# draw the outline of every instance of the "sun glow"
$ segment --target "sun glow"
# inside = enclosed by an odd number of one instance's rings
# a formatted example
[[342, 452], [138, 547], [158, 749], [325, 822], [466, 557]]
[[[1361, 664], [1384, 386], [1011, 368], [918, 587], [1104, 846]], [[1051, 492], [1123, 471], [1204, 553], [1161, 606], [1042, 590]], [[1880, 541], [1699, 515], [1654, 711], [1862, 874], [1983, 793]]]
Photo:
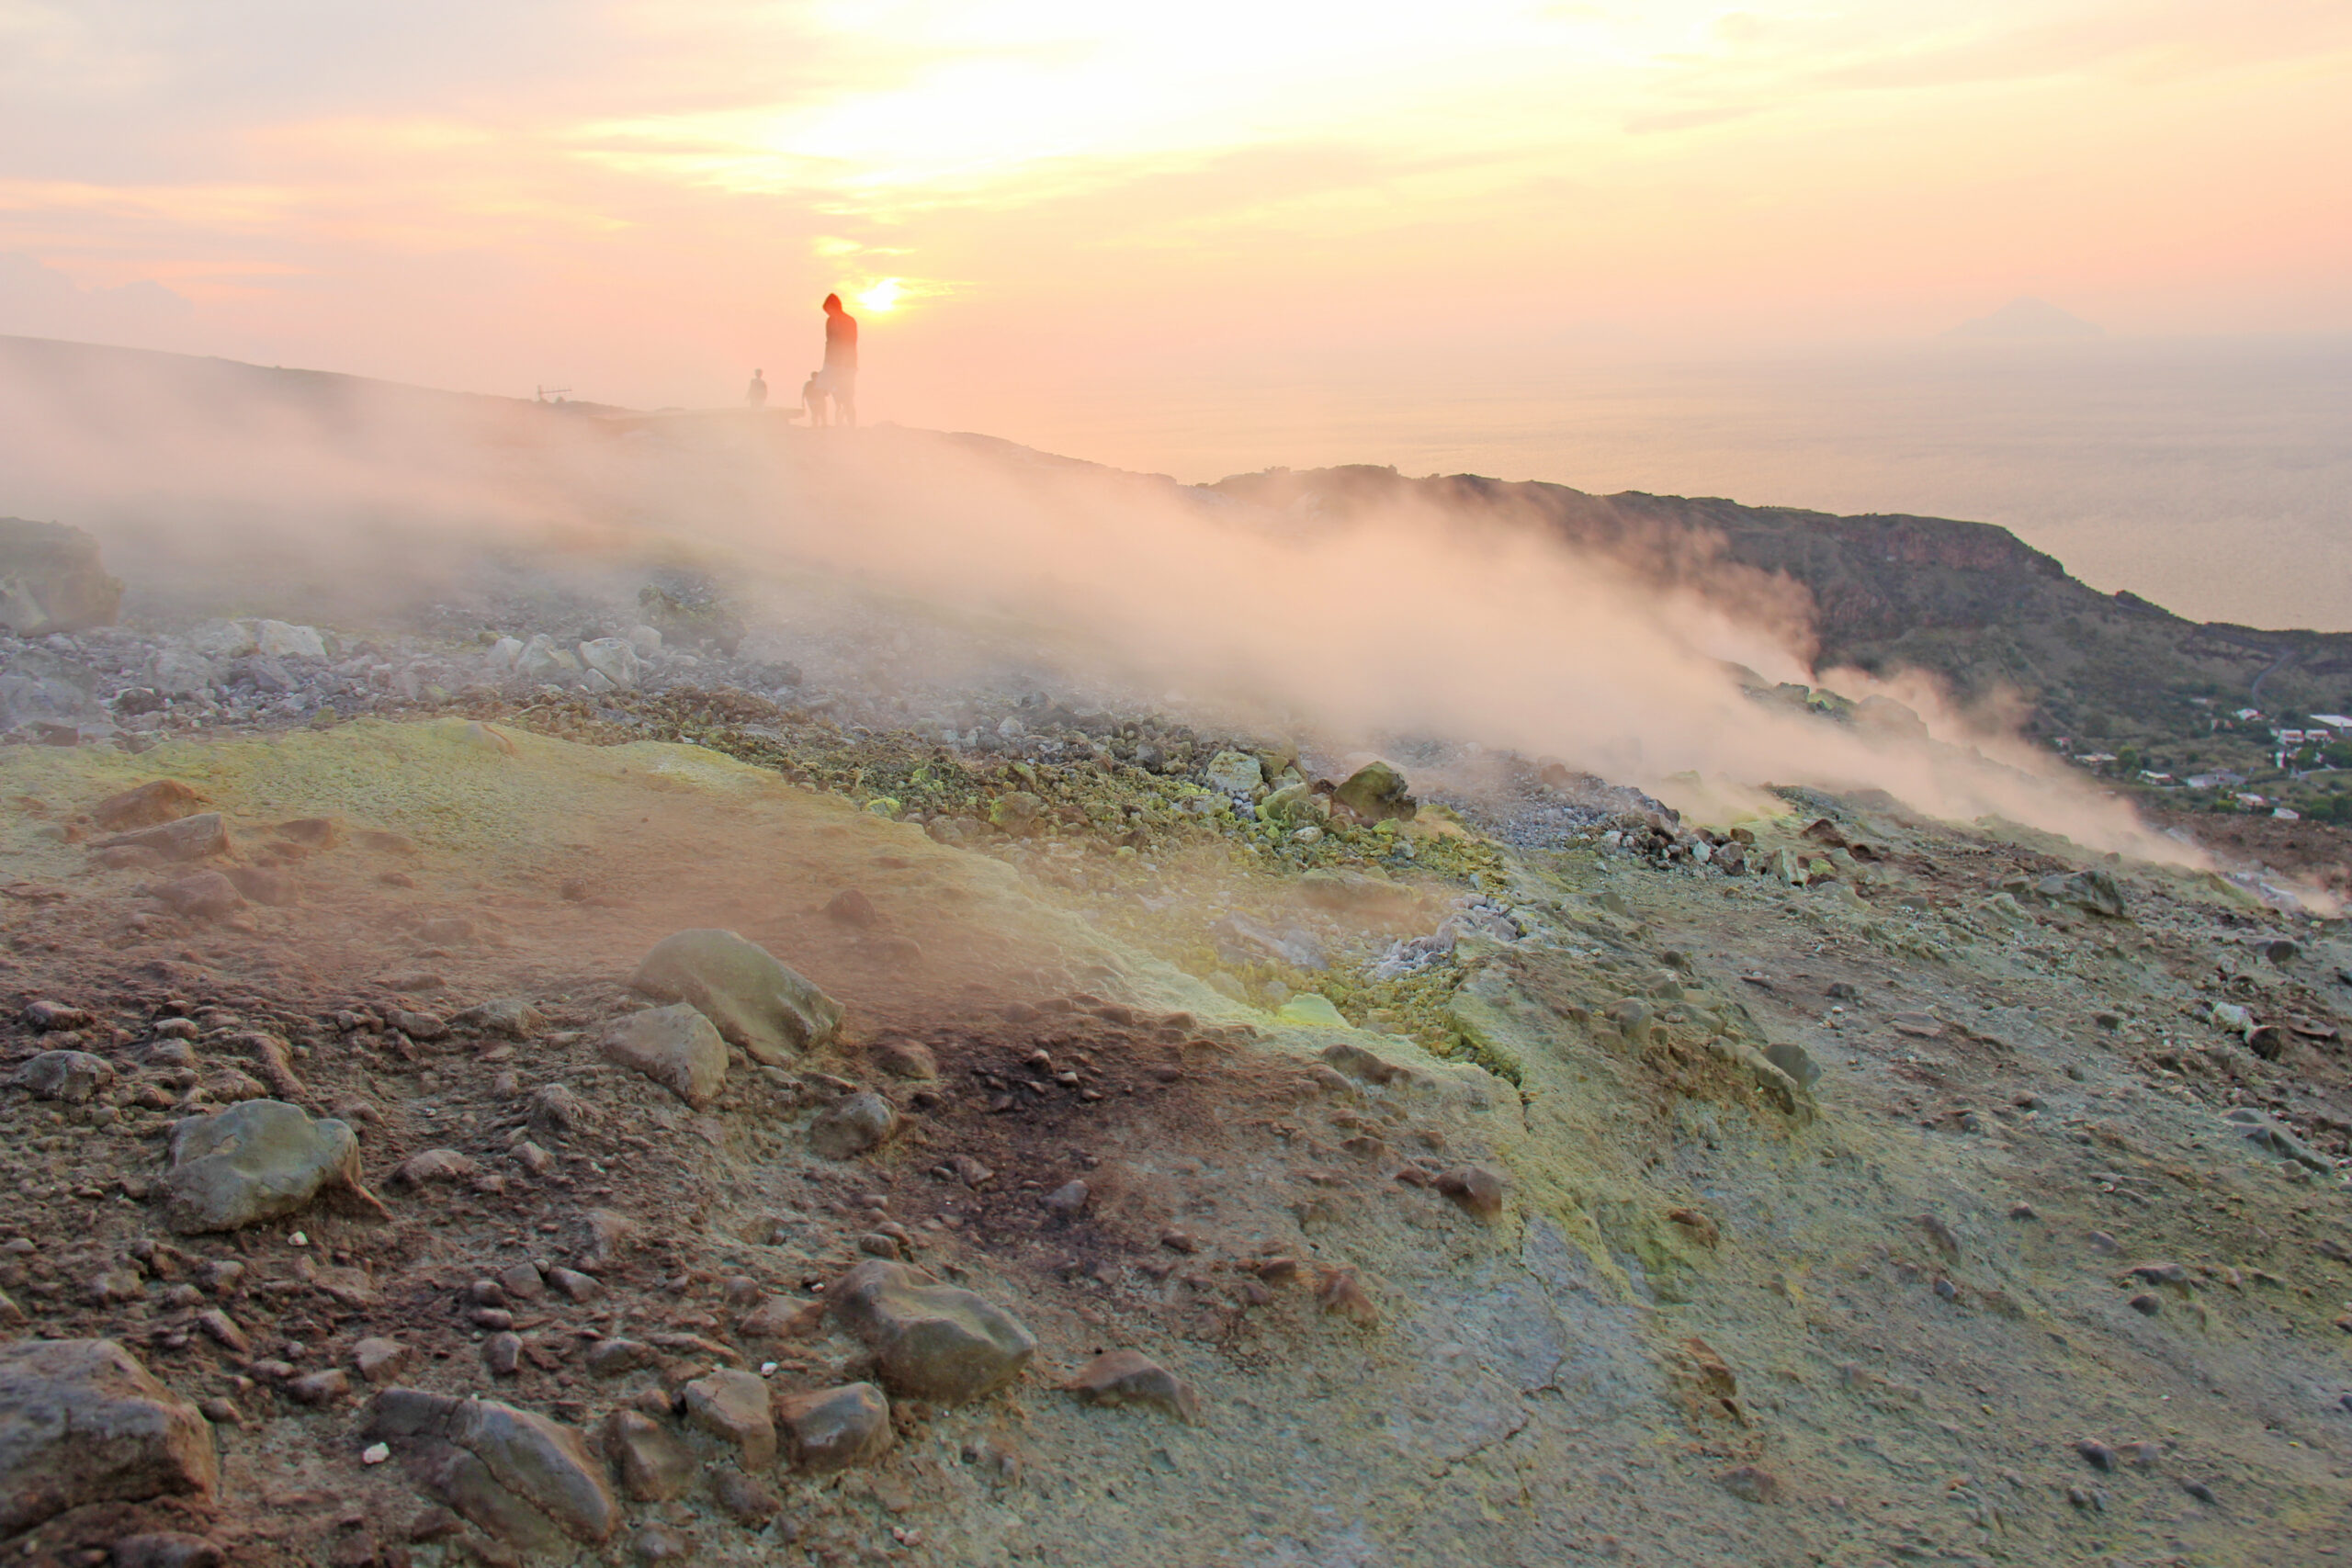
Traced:
[[854, 296], [857, 302], [867, 310], [878, 313], [887, 313], [894, 310], [905, 291], [899, 280], [894, 277], [883, 279]]

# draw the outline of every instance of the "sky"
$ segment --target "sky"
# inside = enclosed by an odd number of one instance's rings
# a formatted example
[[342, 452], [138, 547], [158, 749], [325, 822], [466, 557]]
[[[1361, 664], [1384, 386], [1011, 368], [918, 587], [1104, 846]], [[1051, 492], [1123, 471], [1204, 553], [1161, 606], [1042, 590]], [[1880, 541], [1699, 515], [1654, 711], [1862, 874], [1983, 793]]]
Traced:
[[1923, 340], [2027, 293], [2126, 336], [2352, 332], [2351, 4], [2328, 0], [1996, 0], [1960, 8], [1884, 0], [1798, 4], [1387, 4], [1204, 0], [1181, 7], [877, 0], [411, 0], [397, 8], [266, 0], [0, 0], [0, 330], [170, 348], [526, 396], [539, 385], [637, 408], [730, 402], [757, 366], [787, 395], [820, 352], [817, 300], [832, 288], [895, 307], [865, 307], [866, 415], [1045, 438], [1071, 389], [1306, 381], [1474, 386], [1548, 361]]

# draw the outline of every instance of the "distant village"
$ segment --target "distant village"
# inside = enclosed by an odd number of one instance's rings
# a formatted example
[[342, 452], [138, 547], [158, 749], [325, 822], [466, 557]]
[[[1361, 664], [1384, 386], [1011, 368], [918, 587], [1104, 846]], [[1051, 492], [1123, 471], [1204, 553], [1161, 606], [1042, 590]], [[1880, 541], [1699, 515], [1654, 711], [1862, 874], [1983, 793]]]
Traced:
[[[2352, 821], [2352, 715], [2324, 713], [2269, 715], [2250, 706], [2211, 716], [2207, 745], [2173, 741], [2098, 750], [2075, 737], [2057, 737], [2054, 748], [2074, 763], [2137, 790], [2176, 796], [2166, 804], [2177, 809], [2258, 813], [2287, 820], [2312, 817], [2330, 821]], [[2197, 706], [2213, 706], [2211, 698], [2192, 698]]]

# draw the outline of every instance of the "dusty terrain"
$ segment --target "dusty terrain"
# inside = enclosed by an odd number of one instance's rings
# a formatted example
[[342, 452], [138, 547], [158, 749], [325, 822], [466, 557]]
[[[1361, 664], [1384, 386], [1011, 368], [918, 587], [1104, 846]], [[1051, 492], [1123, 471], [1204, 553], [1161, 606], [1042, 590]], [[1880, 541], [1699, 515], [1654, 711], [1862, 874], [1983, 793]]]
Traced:
[[[1298, 872], [1208, 829], [1157, 846], [1069, 821], [959, 846], [695, 746], [581, 744], [447, 717], [119, 750], [19, 747], [6, 751], [8, 987], [89, 1017], [10, 1026], [11, 1061], [67, 1044], [107, 1058], [118, 1076], [85, 1103], [7, 1093], [6, 1291], [30, 1336], [112, 1337], [209, 1416], [222, 1466], [216, 1497], [85, 1506], [42, 1522], [9, 1549], [65, 1561], [149, 1528], [206, 1534], [239, 1562], [498, 1561], [517, 1549], [425, 1496], [401, 1462], [365, 1463], [371, 1389], [351, 1364], [362, 1337], [407, 1346], [403, 1384], [508, 1403], [593, 1433], [614, 1409], [655, 1409], [694, 1446], [705, 1478], [674, 1501], [635, 1504], [593, 1555], [834, 1562], [2283, 1562], [2331, 1553], [2346, 1505], [2345, 1094], [2334, 939], [2201, 877], [2123, 866], [2124, 919], [2034, 894], [2064, 856], [1815, 802], [1750, 833], [1843, 874], [1810, 886], [1690, 863], [1688, 833], [1485, 852], [1480, 873], [1438, 874], [1363, 828], [1334, 832], [1333, 863], [1362, 877], [1339, 910], [1299, 901]], [[778, 1511], [747, 1525], [711, 1489], [740, 1451], [667, 1414], [673, 1391], [718, 1365], [761, 1368], [782, 1393], [871, 1376], [871, 1355], [836, 1329], [765, 1305], [808, 1302], [877, 1244], [1009, 1309], [1041, 1344], [1017, 1385], [964, 1404], [899, 1399], [888, 1453], [832, 1476], [760, 1469]], [[736, 929], [842, 1001], [842, 1039], [785, 1069], [735, 1061], [723, 1096], [700, 1111], [598, 1053], [639, 958], [673, 930]], [[158, 1207], [167, 1134], [179, 1118], [270, 1092], [350, 1122], [381, 1216], [349, 1198], [227, 1235], [175, 1235]], [[230, 826], [224, 865], [275, 873], [268, 896], [213, 919], [169, 913], [153, 865], [103, 866], [85, 813], [119, 790], [161, 777], [188, 784]], [[1510, 911], [1385, 993], [1326, 971], [1216, 955], [1209, 914], [1241, 910], [1346, 955], [1472, 899]], [[1085, 1404], [1056, 1386], [1114, 1348], [1140, 1349], [1198, 1393], [1199, 1416]], [[847, 1086], [879, 1088], [906, 1118], [898, 1136], [846, 1162], [814, 1154], [805, 1128]], [[1166, 785], [1128, 767], [996, 760], [969, 782], [1067, 797]], [[593, 1274], [603, 1293], [482, 1305], [487, 1281], [522, 1263]], [[1186, 966], [1263, 1001], [1272, 984], [1336, 993], [1353, 1027], [1317, 1027], [1224, 995]], [[1733, 1053], [1763, 1043], [1801, 1045], [1822, 1076], [1796, 1096]], [[2211, 1021], [2216, 1000], [2290, 1026], [2275, 1063]], [[1491, 1219], [1430, 1183], [1471, 1165], [1506, 1179]], [[633, 1371], [599, 1377], [589, 1354], [615, 1338], [655, 1348]], [[1428, 861], [1465, 839], [1431, 819], [1401, 834]], [[923, 1044], [938, 1078], [897, 1077], [883, 1057]], [[503, 1032], [468, 1009], [526, 1001], [538, 1016]], [[512, 1372], [484, 1362], [499, 1321], [522, 1341]], [[395, 1173], [435, 1148], [464, 1160], [413, 1183]], [[826, 909], [852, 886], [871, 905], [862, 925]], [[1091, 1190], [1074, 1214], [1044, 1202], [1072, 1179]], [[548, 1084], [576, 1096], [577, 1117], [548, 1116]], [[2282, 1134], [2257, 1148], [2227, 1111]], [[256, 1034], [286, 1042], [280, 1085]], [[323, 844], [278, 823], [332, 821]]]

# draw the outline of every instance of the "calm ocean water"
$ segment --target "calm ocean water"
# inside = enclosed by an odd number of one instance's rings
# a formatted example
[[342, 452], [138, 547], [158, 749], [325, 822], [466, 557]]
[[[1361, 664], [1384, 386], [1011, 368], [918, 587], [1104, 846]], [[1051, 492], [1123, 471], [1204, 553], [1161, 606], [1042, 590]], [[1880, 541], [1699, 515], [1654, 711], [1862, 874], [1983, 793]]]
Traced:
[[1913, 351], [1715, 363], [1601, 365], [1530, 353], [1510, 374], [1470, 382], [1432, 365], [1229, 372], [1172, 367], [1023, 396], [993, 432], [1074, 456], [1200, 480], [1274, 465], [1391, 464], [1409, 474], [1461, 471], [1563, 482], [1593, 492], [1635, 490], [1849, 512], [1905, 512], [1991, 521], [2009, 527], [2101, 590], [2130, 589], [2195, 618], [2352, 630], [2352, 338], [2306, 340], [1936, 345]]

